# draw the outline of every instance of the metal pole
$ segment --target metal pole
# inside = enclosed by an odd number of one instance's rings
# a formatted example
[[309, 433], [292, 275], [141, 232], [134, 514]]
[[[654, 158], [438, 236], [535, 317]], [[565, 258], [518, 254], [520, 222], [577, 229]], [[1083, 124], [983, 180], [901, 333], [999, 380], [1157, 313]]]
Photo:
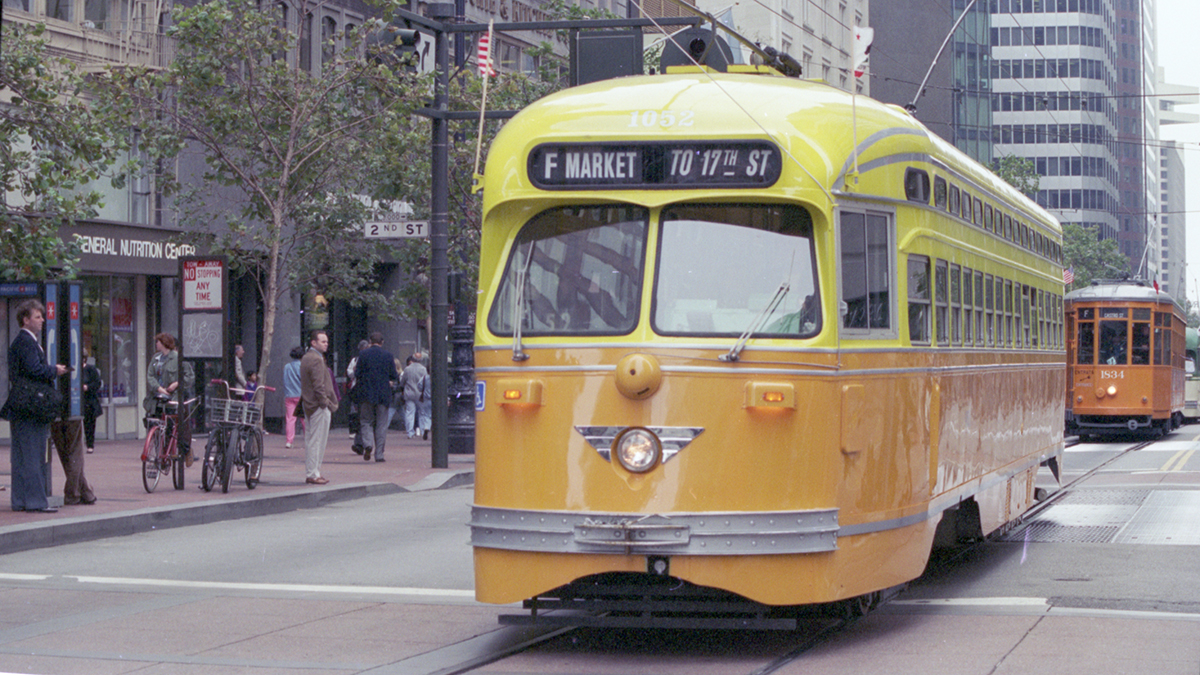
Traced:
[[[448, 35], [442, 26], [435, 34], [435, 64], [436, 79], [434, 97], [434, 110], [442, 114], [432, 118], [432, 208], [430, 228], [431, 258], [431, 334], [430, 365], [432, 377], [432, 468], [448, 468], [448, 383], [449, 372], [447, 358], [448, 310], [448, 231], [449, 227], [448, 122], [444, 114], [448, 109], [448, 85], [450, 65]], [[454, 17], [455, 7], [454, 3], [434, 3], [427, 6], [430, 18], [444, 20]]]
[[970, 0], [963, 11], [955, 22], [938, 50], [913, 99], [905, 108], [911, 114], [915, 114], [917, 107], [917, 102], [923, 94], [930, 77], [940, 58], [955, 32], [971, 10], [976, 2], [976, 0]]

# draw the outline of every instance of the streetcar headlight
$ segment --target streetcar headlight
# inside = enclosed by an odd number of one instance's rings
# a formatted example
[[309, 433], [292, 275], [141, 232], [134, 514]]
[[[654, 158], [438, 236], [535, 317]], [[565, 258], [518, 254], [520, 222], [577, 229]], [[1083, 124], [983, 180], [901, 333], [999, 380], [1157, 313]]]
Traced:
[[1107, 392], [1108, 396], [1113, 396], [1117, 393], [1117, 389], [1115, 385], [1111, 385], [1107, 388]]
[[643, 428], [630, 428], [623, 433], [615, 440], [615, 455], [622, 466], [633, 473], [643, 473], [653, 468], [659, 461], [662, 454], [661, 442], [652, 432]]

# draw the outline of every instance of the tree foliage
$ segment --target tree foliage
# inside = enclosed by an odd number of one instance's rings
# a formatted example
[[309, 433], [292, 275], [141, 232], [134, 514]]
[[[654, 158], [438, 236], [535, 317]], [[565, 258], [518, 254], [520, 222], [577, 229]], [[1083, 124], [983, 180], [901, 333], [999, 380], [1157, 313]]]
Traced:
[[[81, 91], [84, 80], [68, 61], [50, 55], [44, 35], [45, 26], [5, 22], [0, 30], [0, 96], [5, 104], [0, 104], [0, 240], [0, 280], [40, 280], [75, 277], [80, 252], [76, 242], [63, 242], [57, 233], [60, 225], [95, 216], [102, 203], [102, 194], [89, 186], [117, 164], [125, 145], [123, 137], [112, 132], [117, 127], [90, 108]], [[112, 177], [118, 188], [124, 183], [121, 174]]]
[[1064, 239], [1063, 248], [1065, 266], [1074, 270], [1075, 280], [1067, 289], [1068, 291], [1088, 286], [1093, 279], [1110, 279], [1127, 277], [1128, 259], [1119, 252], [1116, 241], [1111, 239], [1099, 239], [1094, 230], [1075, 223], [1064, 223], [1063, 228]]
[[1033, 160], [1015, 155], [1008, 155], [997, 159], [995, 167], [995, 173], [1004, 180], [1031, 199], [1035, 197], [1040, 183], [1040, 176], [1036, 171], [1036, 167]]
[[[483, 172], [489, 146], [506, 119], [488, 119], [481, 127], [476, 119], [449, 121], [449, 222], [448, 255], [451, 271], [463, 274], [462, 298], [471, 307], [478, 282], [478, 262], [481, 228], [482, 194], [474, 191], [476, 166]], [[380, 198], [411, 200], [419, 217], [429, 216], [432, 187], [431, 151], [432, 123], [421, 117], [419, 121], [395, 130], [400, 139], [396, 145], [403, 151], [379, 157], [380, 163], [373, 169], [378, 180]], [[515, 111], [550, 93], [563, 88], [567, 83], [549, 44], [543, 43], [529, 52], [539, 58], [540, 67], [536, 77], [518, 72], [504, 72], [488, 81], [486, 111]], [[406, 240], [392, 251], [401, 267], [411, 272], [399, 289], [398, 298], [407, 317], [427, 316], [430, 311], [429, 294], [431, 249], [429, 240]], [[449, 109], [455, 111], [478, 111], [483, 103], [482, 80], [472, 66], [453, 70], [447, 94]]]
[[177, 42], [173, 63], [163, 71], [131, 68], [110, 71], [104, 83], [105, 103], [142, 129], [145, 150], [158, 168], [168, 168], [193, 153], [202, 157], [202, 168], [190, 176], [184, 160], [181, 175], [160, 170], [159, 187], [177, 195], [182, 226], [207, 244], [212, 253], [229, 255], [235, 269], [252, 273], [263, 301], [264, 333], [259, 372], [268, 372], [278, 302], [290, 293], [313, 290], [329, 298], [364, 303], [386, 314], [396, 309], [392, 299], [378, 288], [377, 269], [386, 250], [379, 244], [365, 239], [361, 228], [367, 210], [359, 196], [378, 197], [376, 168], [416, 136], [411, 110], [422, 82], [385, 59], [371, 57], [364, 38], [381, 25], [370, 20], [325, 42], [319, 76], [297, 65], [301, 55], [296, 36], [254, 0], [215, 0], [174, 10], [169, 36]]

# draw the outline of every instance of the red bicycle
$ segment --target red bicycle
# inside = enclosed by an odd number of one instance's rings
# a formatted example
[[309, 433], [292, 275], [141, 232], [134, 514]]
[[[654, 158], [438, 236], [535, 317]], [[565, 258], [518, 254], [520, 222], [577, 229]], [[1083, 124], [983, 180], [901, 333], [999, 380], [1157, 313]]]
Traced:
[[[178, 410], [180, 402], [158, 395], [154, 411], [145, 418], [148, 430], [141, 459], [143, 468], [142, 474], [143, 484], [148, 493], [152, 493], [157, 486], [161, 475], [168, 473], [172, 474], [175, 490], [184, 489], [185, 471], [185, 458], [178, 451], [178, 429], [181, 422]], [[185, 423], [191, 418], [190, 405], [200, 398], [196, 397], [183, 402], [183, 406], [190, 412], [181, 421]]]

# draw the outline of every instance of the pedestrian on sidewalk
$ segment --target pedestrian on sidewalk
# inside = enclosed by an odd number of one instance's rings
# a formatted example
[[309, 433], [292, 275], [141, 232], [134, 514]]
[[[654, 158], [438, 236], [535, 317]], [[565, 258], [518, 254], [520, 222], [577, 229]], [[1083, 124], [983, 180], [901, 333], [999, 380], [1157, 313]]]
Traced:
[[[7, 400], [0, 412], [0, 417], [10, 420], [11, 436], [10, 460], [11, 466], [11, 506], [14, 511], [55, 513], [57, 509], [49, 506], [46, 490], [48, 464], [44, 461], [50, 425], [26, 418], [12, 410]], [[64, 364], [49, 365], [45, 351], [41, 345], [41, 335], [45, 317], [45, 308], [37, 299], [27, 299], [17, 305], [16, 317], [21, 329], [11, 344], [7, 356], [10, 395], [19, 380], [54, 383], [56, 378], [67, 373], [68, 369]]]
[[[188, 398], [194, 386], [194, 372], [188, 363], [182, 370], [182, 379], [179, 354], [175, 349], [177, 342], [171, 334], [163, 332], [155, 336], [156, 354], [152, 357], [147, 370], [147, 394], [143, 403], [147, 416], [155, 411], [160, 401], [173, 398], [182, 385], [184, 399]], [[187, 405], [181, 405], [178, 410], [178, 422], [177, 429], [178, 449], [184, 454], [185, 466], [190, 467], [195, 459], [191, 449], [192, 427]]]
[[353, 440], [351, 448], [354, 453], [362, 456], [365, 446], [362, 429], [362, 423], [358, 408], [358, 393], [355, 388], [357, 383], [356, 371], [359, 355], [370, 346], [369, 341], [364, 339], [358, 343], [356, 352], [347, 365], [347, 394], [351, 403], [348, 415], [348, 431]]
[[407, 359], [407, 364], [400, 376], [399, 387], [404, 403], [404, 418], [407, 437], [411, 439], [421, 431], [418, 420], [418, 409], [424, 392], [425, 380], [428, 375], [427, 370], [421, 362], [421, 354], [417, 352]]
[[243, 357], [245, 353], [243, 345], [237, 344], [234, 348], [234, 378], [237, 388], [245, 389], [247, 385], [247, 380], [243, 364]]
[[392, 397], [392, 385], [399, 379], [393, 355], [382, 347], [383, 337], [381, 332], [371, 332], [369, 347], [359, 354], [355, 371], [357, 383], [356, 387], [364, 450], [363, 459], [368, 462], [374, 453], [376, 462], [383, 462], [388, 428], [388, 411]]
[[[295, 438], [296, 417], [295, 412], [296, 408], [301, 399], [300, 360], [304, 354], [303, 346], [295, 346], [290, 353], [291, 361], [284, 366], [283, 378], [285, 403], [284, 409], [286, 448], [292, 448]], [[300, 418], [301, 425], [306, 427], [305, 418]]]
[[422, 396], [419, 402], [418, 413], [419, 427], [423, 440], [428, 440], [430, 430], [432, 426], [431, 416], [432, 410], [432, 393], [431, 386], [432, 374], [427, 372], [427, 374], [423, 380]]
[[251, 370], [245, 373], [247, 382], [245, 387], [245, 391], [243, 395], [243, 400], [247, 402], [252, 402], [254, 399], [255, 393], [258, 387], [258, 378], [257, 371]]
[[309, 349], [301, 359], [301, 396], [304, 413], [307, 420], [305, 429], [306, 479], [307, 484], [323, 485], [330, 482], [321, 475], [321, 467], [328, 439], [332, 414], [339, 408], [331, 372], [325, 362], [325, 355], [329, 345], [328, 334], [321, 330], [312, 332]]
[[83, 418], [86, 453], [94, 453], [96, 421], [103, 411], [100, 401], [100, 395], [104, 384], [101, 375], [95, 364], [95, 360], [85, 349], [84, 356], [85, 364], [82, 371]]

